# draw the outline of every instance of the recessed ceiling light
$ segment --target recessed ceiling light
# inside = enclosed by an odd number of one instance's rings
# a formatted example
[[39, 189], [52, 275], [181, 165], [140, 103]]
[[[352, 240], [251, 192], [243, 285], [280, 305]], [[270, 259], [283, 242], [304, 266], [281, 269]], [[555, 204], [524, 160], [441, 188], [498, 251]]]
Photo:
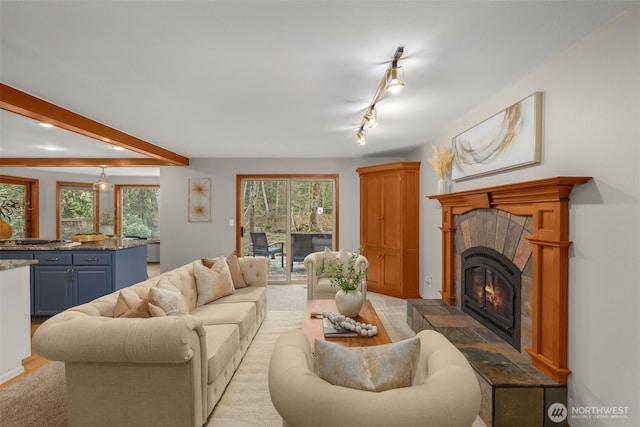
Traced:
[[53, 128], [54, 126], [54, 125], [47, 123], [43, 122], [39, 122], [39, 125], [46, 128]]
[[115, 150], [120, 151], [124, 151], [125, 149], [124, 147], [118, 146], [113, 146], [112, 148]]
[[61, 150], [61, 148], [56, 146], [48, 145], [43, 145], [45, 146], [41, 146], [41, 148], [46, 150], [49, 151], [57, 151]]

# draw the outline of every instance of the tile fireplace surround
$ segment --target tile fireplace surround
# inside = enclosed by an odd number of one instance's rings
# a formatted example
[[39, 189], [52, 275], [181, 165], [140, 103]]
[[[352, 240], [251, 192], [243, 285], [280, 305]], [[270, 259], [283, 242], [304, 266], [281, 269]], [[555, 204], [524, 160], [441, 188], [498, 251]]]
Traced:
[[[490, 425], [499, 425], [522, 416], [540, 422], [529, 425], [544, 425], [542, 410], [533, 417], [530, 404], [537, 400], [544, 409], [553, 401], [566, 403], [566, 382], [570, 371], [567, 366], [568, 324], [568, 275], [569, 223], [569, 195], [574, 185], [588, 182], [591, 177], [555, 177], [438, 195], [428, 197], [438, 200], [442, 207], [442, 300], [407, 300], [407, 320], [414, 330], [435, 329], [443, 333], [463, 351], [477, 371], [483, 390], [482, 418]], [[522, 330], [521, 347], [523, 351], [519, 352], [460, 310], [461, 252], [473, 246], [488, 246], [501, 252], [519, 266], [523, 273]], [[499, 226], [513, 222], [521, 224], [521, 229], [510, 233]]]

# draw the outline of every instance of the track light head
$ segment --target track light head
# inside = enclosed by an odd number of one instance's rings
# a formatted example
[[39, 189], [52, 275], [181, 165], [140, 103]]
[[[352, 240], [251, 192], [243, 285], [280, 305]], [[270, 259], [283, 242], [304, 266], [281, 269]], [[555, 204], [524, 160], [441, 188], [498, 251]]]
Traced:
[[356, 135], [358, 144], [362, 145], [366, 143], [366, 134], [363, 128], [360, 128]]
[[368, 128], [372, 128], [376, 126], [377, 124], [377, 112], [374, 105], [372, 105], [372, 106], [368, 108], [366, 114], [365, 112], [364, 119], [365, 123]]
[[399, 92], [404, 86], [403, 78], [404, 76], [403, 67], [399, 67], [395, 64], [389, 68], [389, 72], [386, 87], [387, 90], [394, 94]]

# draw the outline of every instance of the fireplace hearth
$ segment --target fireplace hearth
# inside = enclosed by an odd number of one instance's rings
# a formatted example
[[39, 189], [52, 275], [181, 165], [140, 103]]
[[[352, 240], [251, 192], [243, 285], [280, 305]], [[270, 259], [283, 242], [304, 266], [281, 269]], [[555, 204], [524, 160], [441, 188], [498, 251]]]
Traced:
[[[442, 209], [442, 300], [408, 300], [407, 320], [413, 330], [434, 329], [442, 333], [462, 351], [475, 369], [482, 391], [481, 417], [487, 425], [547, 425], [550, 421], [547, 415], [553, 402], [567, 405], [567, 388], [568, 306], [569, 215], [569, 195], [574, 185], [586, 183], [591, 177], [551, 177], [542, 179], [428, 196], [439, 201]], [[519, 322], [520, 351], [505, 343], [505, 339], [463, 310], [463, 298], [478, 311], [492, 311], [491, 318], [499, 323], [511, 317]], [[495, 264], [491, 251], [469, 265], [462, 266], [470, 248], [488, 247], [505, 256], [511, 262]], [[519, 280], [512, 278], [510, 272], [520, 272]], [[469, 289], [470, 297], [465, 298], [465, 289]], [[519, 311], [519, 315], [510, 313], [512, 308]], [[515, 290], [511, 296], [511, 284]]]
[[[592, 178], [587, 176], [559, 176], [430, 196], [428, 198], [438, 200], [442, 209], [442, 300], [449, 305], [459, 304], [460, 294], [456, 294], [456, 266], [460, 266], [456, 248], [458, 241], [457, 226], [465, 227], [459, 220], [461, 216], [492, 209], [519, 216], [531, 217], [530, 235], [525, 238], [531, 250], [530, 263], [526, 268], [531, 274], [527, 291], [530, 295], [530, 307], [523, 303], [522, 311], [532, 314], [527, 326], [526, 335], [521, 334], [522, 345], [531, 359], [533, 365], [559, 383], [566, 384], [570, 371], [567, 366], [568, 354], [568, 266], [570, 241], [569, 236], [569, 197], [574, 185], [587, 183]], [[495, 229], [491, 222], [475, 242], [471, 237], [463, 242], [467, 248], [480, 245], [491, 246], [485, 239], [493, 235], [492, 230], [498, 230], [500, 225], [496, 222]], [[526, 244], [515, 248], [514, 264], [521, 266], [519, 252]], [[494, 248], [501, 249], [494, 240]]]
[[466, 250], [461, 254], [462, 266], [462, 294], [461, 309], [484, 325], [520, 352], [520, 312], [521, 272], [514, 263], [502, 254], [488, 247], [476, 246]]

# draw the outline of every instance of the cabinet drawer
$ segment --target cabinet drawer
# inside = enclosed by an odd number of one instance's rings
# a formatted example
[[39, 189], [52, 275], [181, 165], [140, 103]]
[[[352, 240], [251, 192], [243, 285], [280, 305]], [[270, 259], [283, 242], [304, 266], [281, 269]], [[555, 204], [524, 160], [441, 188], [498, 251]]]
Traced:
[[110, 254], [103, 253], [89, 254], [73, 254], [73, 265], [111, 265], [111, 258]]
[[72, 254], [68, 253], [58, 253], [44, 252], [42, 253], [35, 253], [35, 259], [39, 260], [39, 265], [72, 265]]
[[6, 252], [0, 251], [0, 259], [29, 259], [29, 260], [33, 259], [33, 255], [31, 253], [23, 252]]

